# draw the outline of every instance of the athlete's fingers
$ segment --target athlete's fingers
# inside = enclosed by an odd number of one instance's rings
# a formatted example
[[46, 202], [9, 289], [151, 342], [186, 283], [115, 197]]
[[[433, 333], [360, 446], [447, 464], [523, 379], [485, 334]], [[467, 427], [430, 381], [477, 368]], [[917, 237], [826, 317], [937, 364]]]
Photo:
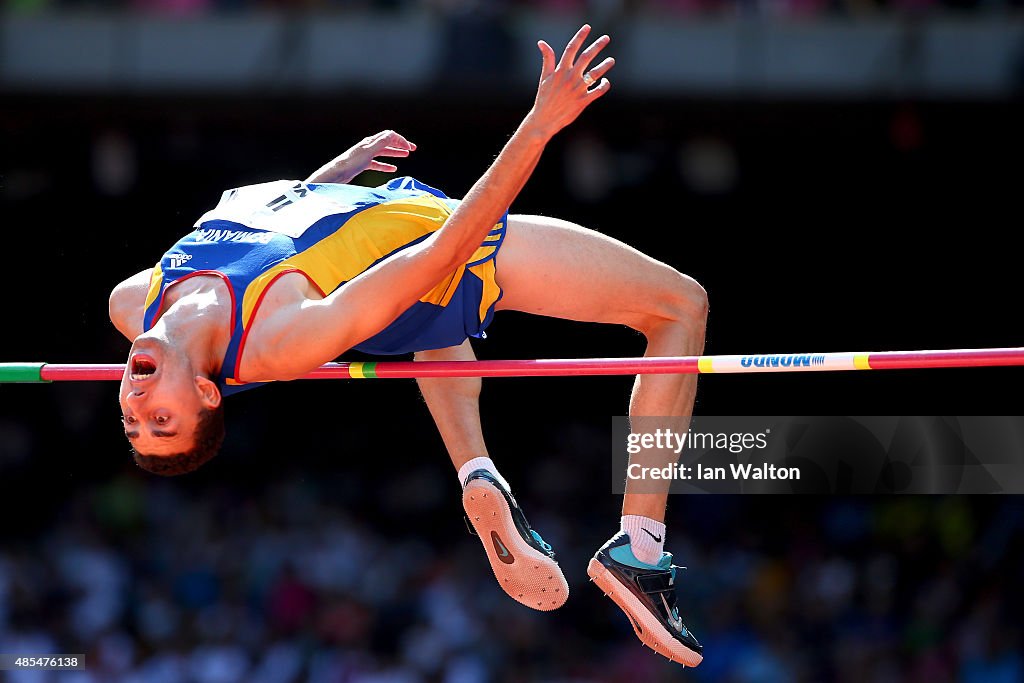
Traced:
[[368, 170], [387, 172], [393, 172], [397, 171], [397, 166], [392, 164], [387, 163], [376, 160], [372, 160], [368, 166]]
[[371, 147], [390, 147], [403, 148], [412, 150], [416, 150], [416, 145], [394, 130], [386, 130], [380, 132], [375, 135], [365, 139], [364, 142]]
[[572, 68], [574, 61], [579, 50], [585, 40], [591, 29], [588, 24], [584, 24], [566, 46], [561, 59], [558, 65], [561, 68]]
[[587, 69], [593, 60], [610, 42], [610, 36], [603, 35], [591, 44], [580, 56], [575, 66], [576, 69], [581, 73]]
[[416, 145], [400, 134], [392, 130], [388, 140], [389, 147], [404, 148], [402, 149], [414, 150], [416, 149]]
[[542, 56], [542, 63], [541, 80], [543, 80], [552, 73], [555, 67], [555, 58], [554, 51], [547, 42], [543, 40], [539, 40], [537, 44]]
[[412, 150], [408, 148], [389, 146], [376, 152], [377, 155], [396, 157], [408, 157]]
[[614, 66], [615, 62], [614, 58], [608, 57], [595, 67], [586, 72], [595, 82], [598, 81]]
[[611, 86], [609, 79], [605, 78], [602, 78], [599, 84], [595, 87], [589, 90], [587, 96], [587, 103], [588, 105], [608, 92]]

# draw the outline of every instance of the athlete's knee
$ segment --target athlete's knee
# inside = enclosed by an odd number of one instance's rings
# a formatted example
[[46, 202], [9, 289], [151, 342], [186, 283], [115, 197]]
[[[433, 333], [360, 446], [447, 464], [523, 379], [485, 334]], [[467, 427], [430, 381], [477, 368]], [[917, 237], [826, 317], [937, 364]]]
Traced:
[[709, 309], [709, 300], [707, 291], [696, 279], [678, 272], [679, 280], [676, 286], [676, 292], [681, 302], [680, 310], [688, 317], [702, 321], [706, 320]]
[[658, 294], [652, 302], [648, 324], [652, 326], [662, 327], [666, 324], [697, 328], [703, 328], [707, 318], [709, 306], [707, 292], [694, 278], [669, 268], [664, 277], [664, 283], [659, 289]]

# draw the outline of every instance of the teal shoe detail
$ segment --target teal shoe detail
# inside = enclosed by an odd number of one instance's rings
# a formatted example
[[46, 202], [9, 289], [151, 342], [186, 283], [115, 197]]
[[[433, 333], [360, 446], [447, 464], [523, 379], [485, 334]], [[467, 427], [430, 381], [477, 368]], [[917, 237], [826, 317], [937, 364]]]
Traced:
[[608, 595], [612, 595], [618, 606], [625, 611], [640, 640], [671, 660], [690, 666], [696, 666], [703, 658], [703, 648], [690, 630], [685, 626], [678, 610], [675, 583], [677, 566], [672, 564], [673, 556], [664, 552], [656, 565], [649, 564], [637, 559], [633, 553], [629, 536], [620, 532], [599, 549], [588, 568], [588, 573]]
[[552, 546], [543, 540], [539, 533], [532, 529], [530, 529], [530, 533], [533, 537], [541, 546], [546, 552], [551, 553], [552, 551]]

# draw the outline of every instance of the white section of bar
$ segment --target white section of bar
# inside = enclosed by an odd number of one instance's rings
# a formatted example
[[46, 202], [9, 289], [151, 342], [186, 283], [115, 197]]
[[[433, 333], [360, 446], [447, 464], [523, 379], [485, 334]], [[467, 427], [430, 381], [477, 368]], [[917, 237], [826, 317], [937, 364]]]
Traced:
[[711, 356], [712, 373], [734, 373], [803, 372], [856, 370], [855, 353], [821, 353], [817, 354], [767, 354]]

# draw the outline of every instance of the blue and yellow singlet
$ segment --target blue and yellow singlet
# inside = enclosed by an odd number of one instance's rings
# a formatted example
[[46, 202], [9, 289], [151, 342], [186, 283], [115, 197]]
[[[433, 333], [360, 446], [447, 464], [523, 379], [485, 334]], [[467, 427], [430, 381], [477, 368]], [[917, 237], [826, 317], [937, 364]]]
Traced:
[[[311, 184], [284, 180], [225, 191], [219, 204], [196, 222], [195, 230], [177, 242], [153, 269], [144, 317], [144, 329], [149, 330], [161, 314], [164, 294], [169, 286], [195, 275], [217, 275], [225, 281], [233, 299], [231, 337], [218, 380], [225, 395], [254, 385], [237, 380], [248, 329], [270, 284], [285, 273], [300, 272], [325, 296], [384, 259], [425, 239], [442, 226], [459, 202], [414, 179], [403, 176], [377, 188], [332, 184]], [[506, 213], [466, 264], [444, 279], [386, 328], [354, 348], [371, 354], [396, 354], [455, 346], [470, 336], [482, 337], [502, 293], [495, 280], [495, 257], [503, 239], [507, 221]]]

